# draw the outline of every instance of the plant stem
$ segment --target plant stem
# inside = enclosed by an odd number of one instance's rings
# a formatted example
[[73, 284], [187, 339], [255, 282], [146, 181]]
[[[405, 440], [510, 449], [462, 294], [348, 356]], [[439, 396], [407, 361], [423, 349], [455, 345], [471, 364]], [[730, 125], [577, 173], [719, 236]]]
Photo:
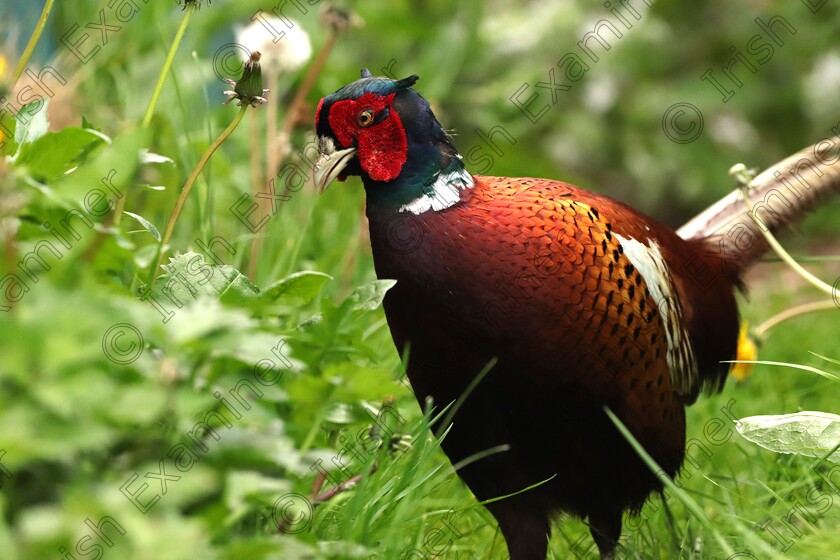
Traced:
[[[15, 69], [10, 85], [12, 91], [24, 71], [44, 29], [50, 13], [54, 4], [54, 0], [47, 0], [34, 30]], [[16, 260], [17, 251], [16, 232], [12, 226], [0, 227], [0, 233], [3, 237], [4, 255], [8, 269], [11, 270], [12, 265]], [[0, 176], [6, 172], [5, 166], [5, 162], [0, 162]]]
[[[795, 260], [800, 263], [805, 262], [816, 262], [820, 263], [825, 262], [840, 262], [840, 255], [812, 256], [804, 255], [806, 256], [799, 256], [795, 257]], [[783, 262], [781, 258], [777, 257], [765, 257], [758, 262]]]
[[[834, 290], [831, 286], [815, 276], [801, 266], [781, 245], [775, 238], [768, 228], [761, 226], [761, 222], [751, 209], [748, 214], [759, 224], [759, 228], [770, 246], [782, 260], [803, 278], [815, 287], [833, 297], [834, 295]], [[746, 204], [751, 208], [754, 208], [748, 196], [749, 184], [742, 186], [742, 192]]]
[[[256, 113], [252, 113], [250, 137], [250, 160], [252, 179], [252, 195], [257, 201], [255, 222], [260, 223], [265, 211], [262, 199], [258, 198], [264, 184], [261, 169], [260, 146], [258, 132], [258, 122], [255, 117]], [[252, 281], [256, 281], [258, 253], [262, 235], [257, 231], [251, 239], [250, 253], [247, 274]], [[271, 124], [277, 113], [277, 95], [272, 93], [268, 101], [266, 125], [267, 132], [275, 128]], [[266, 157], [270, 159], [271, 143], [266, 143]], [[276, 81], [270, 82], [272, 92], [276, 91]], [[270, 140], [271, 134], [269, 133], [266, 140]]]
[[47, 0], [43, 10], [30, 39], [15, 69], [11, 82], [11, 87], [13, 88], [24, 71], [38, 42], [45, 26], [54, 3], [54, 0]]
[[[279, 91], [279, 72], [274, 67], [265, 73], [272, 94], [268, 100], [265, 133], [266, 170], [265, 185], [273, 179], [272, 171], [278, 167], [276, 163], [279, 154], [278, 150], [277, 119], [280, 96]], [[262, 233], [257, 232], [252, 236], [248, 264], [248, 276], [252, 281], [256, 281], [257, 268], [263, 237]], [[256, 222], [260, 223], [264, 215], [269, 217], [270, 211], [268, 207], [271, 201], [257, 198]], [[255, 176], [253, 196], [256, 197], [261, 192], [264, 181], [258, 169]], [[252, 153], [258, 166], [259, 153], [254, 146]], [[252, 137], [254, 144], [259, 143], [255, 133]]]
[[[248, 277], [252, 282], [256, 282], [257, 266], [261, 246], [262, 234], [259, 232], [255, 232], [251, 240], [251, 241], [248, 265]], [[257, 214], [256, 220], [258, 224], [262, 219], [264, 212], [262, 201], [257, 202], [256, 214]]]
[[277, 151], [278, 145], [277, 122], [279, 110], [280, 96], [279, 88], [280, 86], [279, 73], [276, 68], [272, 67], [265, 72], [271, 93], [271, 97], [269, 97], [266, 114], [266, 139], [265, 143], [266, 155], [266, 179], [270, 179], [277, 168], [277, 160], [280, 153]]
[[175, 37], [168, 53], [159, 77], [149, 105], [143, 118], [142, 125], [144, 128], [148, 126], [150, 122], [167, 76], [171, 68], [174, 57], [178, 47], [182, 39], [192, 12], [196, 9], [195, 5], [191, 5], [187, 7]]
[[[267, 124], [267, 172], [265, 180], [270, 181], [276, 177], [287, 151], [285, 144], [290, 141], [292, 130], [301, 105], [314, 84], [335, 44], [338, 33], [336, 29], [332, 28], [326, 42], [321, 48], [303, 80], [288, 108], [279, 134], [274, 133], [275, 127], [274, 118], [270, 112]], [[252, 281], [256, 281], [256, 274], [263, 235], [258, 233], [252, 236], [248, 268], [248, 275]], [[258, 220], [270, 214], [270, 200], [258, 200]], [[277, 83], [271, 86], [276, 87]], [[279, 190], [279, 186], [274, 187]]]
[[756, 337], [763, 338], [766, 332], [782, 322], [800, 315], [824, 310], [835, 309], [837, 306], [834, 301], [830, 300], [818, 301], [799, 305], [781, 312], [763, 322], [755, 328], [754, 333]]
[[246, 111], [250, 105], [244, 100], [241, 108], [231, 123], [204, 153], [182, 188], [181, 192], [165, 229], [153, 267], [149, 272], [149, 289], [153, 288], [157, 272], [161, 264], [166, 246], [171, 238], [175, 224], [180, 214], [184, 204], [195, 182], [209, 159], [218, 148], [232, 133], [240, 123]]
[[[333, 29], [309, 69], [289, 106], [285, 116], [282, 128], [278, 136], [281, 142], [288, 142], [294, 124], [298, 109], [311, 89], [324, 66], [335, 43], [338, 32]], [[268, 178], [274, 177], [278, 172], [287, 150], [277, 142], [274, 148], [279, 154], [274, 168], [269, 170]]]

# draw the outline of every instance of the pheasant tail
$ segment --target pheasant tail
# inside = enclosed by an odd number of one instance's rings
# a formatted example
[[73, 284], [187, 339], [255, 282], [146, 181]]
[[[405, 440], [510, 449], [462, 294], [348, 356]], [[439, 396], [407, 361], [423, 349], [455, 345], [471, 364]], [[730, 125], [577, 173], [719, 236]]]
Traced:
[[831, 156], [832, 149], [825, 149], [827, 145], [835, 145], [831, 141], [823, 140], [790, 156], [761, 172], [749, 184], [746, 201], [741, 189], [737, 189], [708, 208], [677, 230], [677, 234], [685, 240], [703, 242], [710, 253], [726, 264], [727, 268], [737, 276], [745, 270], [770, 247], [762, 232], [763, 228], [775, 234], [785, 226], [796, 223], [840, 191], [840, 151]]

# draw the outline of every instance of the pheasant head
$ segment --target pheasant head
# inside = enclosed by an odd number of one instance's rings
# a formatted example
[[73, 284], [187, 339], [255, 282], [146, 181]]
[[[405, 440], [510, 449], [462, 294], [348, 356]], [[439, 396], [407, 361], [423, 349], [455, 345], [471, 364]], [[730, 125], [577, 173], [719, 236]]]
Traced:
[[460, 189], [473, 184], [472, 178], [466, 171], [450, 137], [439, 124], [426, 99], [410, 88], [419, 78], [415, 75], [399, 80], [372, 76], [364, 69], [362, 77], [321, 100], [316, 111], [315, 122], [319, 153], [315, 168], [314, 178], [317, 188], [322, 192], [335, 179], [342, 181], [352, 174], [361, 177], [368, 195], [368, 206], [393, 211], [441, 209], [457, 202], [457, 195]]

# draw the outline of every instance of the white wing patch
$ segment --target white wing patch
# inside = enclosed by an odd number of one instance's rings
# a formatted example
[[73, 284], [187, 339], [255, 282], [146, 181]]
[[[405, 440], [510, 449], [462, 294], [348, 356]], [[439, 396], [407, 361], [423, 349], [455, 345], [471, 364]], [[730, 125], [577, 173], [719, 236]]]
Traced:
[[649, 238], [647, 245], [632, 238], [625, 238], [613, 232], [623, 248], [624, 252], [635, 268], [643, 277], [652, 297], [656, 302], [665, 330], [668, 349], [666, 357], [670, 372], [672, 387], [679, 394], [685, 395], [692, 393], [692, 386], [698, 378], [698, 367], [688, 334], [682, 322], [682, 308], [675, 295], [673, 281], [658, 244]]
[[410, 212], [418, 215], [429, 210], [438, 211], [448, 208], [460, 201], [461, 190], [474, 187], [474, 182], [470, 173], [463, 168], [446, 174], [439, 172], [430, 192], [400, 207], [399, 212]]

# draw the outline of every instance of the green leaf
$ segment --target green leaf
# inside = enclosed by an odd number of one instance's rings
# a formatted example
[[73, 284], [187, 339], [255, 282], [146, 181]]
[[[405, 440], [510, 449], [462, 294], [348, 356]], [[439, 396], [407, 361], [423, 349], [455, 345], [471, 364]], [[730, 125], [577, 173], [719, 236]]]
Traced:
[[79, 206], [87, 204], [97, 208], [104, 208], [103, 196], [112, 206], [120, 198], [125, 196], [130, 186], [133, 187], [135, 173], [140, 164], [139, 153], [146, 144], [146, 139], [149, 133], [146, 129], [138, 129], [121, 133], [113, 138], [112, 143], [103, 143], [96, 147], [88, 158], [74, 171], [60, 177], [56, 182], [53, 189], [56, 195]]
[[283, 492], [288, 492], [290, 488], [289, 481], [251, 471], [234, 471], [228, 474], [225, 486], [225, 501], [228, 507], [234, 515], [244, 508], [252, 501], [254, 497], [263, 494], [275, 496]]
[[84, 116], [82, 116], [81, 128], [85, 129], [97, 134], [99, 136], [106, 142], [110, 144], [112, 141], [110, 137], [103, 132], [101, 128], [97, 127], [92, 123]]
[[359, 416], [349, 404], [341, 402], [333, 402], [328, 405], [328, 409], [323, 420], [334, 424], [347, 425], [359, 420]]
[[16, 120], [17, 125], [15, 131], [15, 141], [19, 146], [29, 142], [33, 142], [42, 136], [47, 133], [49, 127], [48, 114], [49, 99], [43, 99], [43, 105], [37, 113], [30, 113], [30, 110], [41, 101], [36, 101], [22, 106], [18, 112]]
[[307, 303], [316, 297], [328, 280], [333, 280], [333, 277], [324, 273], [315, 271], [301, 271], [292, 274], [270, 285], [263, 290], [264, 297], [271, 301], [279, 299], [290, 300], [290, 303], [298, 303], [302, 304]]
[[140, 157], [141, 163], [145, 164], [152, 163], [167, 163], [174, 164], [174, 162], [171, 158], [158, 154], [151, 152], [144, 148], [140, 153]]
[[133, 218], [142, 224], [141, 225], [153, 235], [158, 242], [161, 242], [161, 237], [160, 233], [157, 228], [153, 224], [143, 217], [128, 211], [124, 211], [123, 213]]
[[14, 139], [14, 135], [17, 127], [17, 121], [9, 112], [0, 110], [0, 149], [3, 149], [2, 153], [10, 155], [14, 154], [18, 151], [18, 146]]
[[[822, 457], [840, 444], [840, 416], [822, 412], [805, 411], [797, 413], [784, 415], [770, 415], [754, 416], [743, 418], [736, 426], [740, 434], [750, 441], [764, 448], [778, 453], [803, 455], [809, 457]], [[840, 464], [840, 451], [836, 451], [826, 459]]]
[[67, 127], [58, 132], [45, 134], [36, 140], [22, 144], [16, 157], [16, 164], [27, 168], [30, 175], [39, 180], [49, 182], [61, 176], [77, 164], [77, 159], [88, 149], [103, 142], [101, 136], [92, 131], [76, 127]]
[[396, 280], [388, 279], [376, 280], [370, 283], [357, 287], [348, 299], [353, 303], [352, 310], [358, 310], [369, 311], [374, 310], [382, 305], [382, 302], [386, 292], [396, 284]]
[[159, 277], [155, 291], [168, 298], [174, 299], [183, 304], [198, 300], [202, 296], [209, 296], [215, 299], [221, 298], [227, 294], [232, 294], [241, 298], [250, 298], [259, 295], [259, 290], [244, 275], [234, 268], [228, 265], [218, 266], [206, 263], [203, 255], [191, 251], [170, 259], [170, 264], [164, 265], [165, 273]]

